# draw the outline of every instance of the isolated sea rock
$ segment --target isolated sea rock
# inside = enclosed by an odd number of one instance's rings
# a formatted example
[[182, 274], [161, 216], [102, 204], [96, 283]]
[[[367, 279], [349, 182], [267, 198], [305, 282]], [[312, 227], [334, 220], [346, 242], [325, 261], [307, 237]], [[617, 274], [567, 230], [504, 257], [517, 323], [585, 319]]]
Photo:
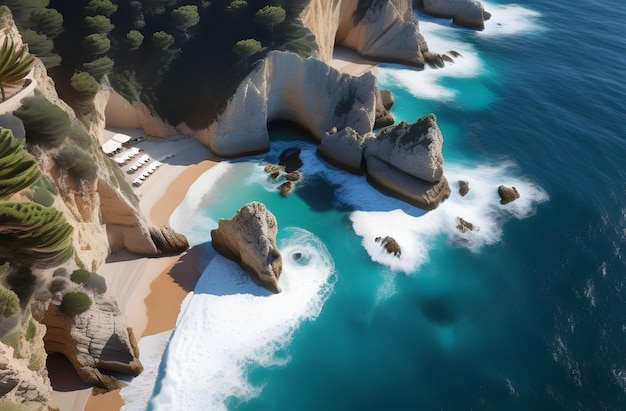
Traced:
[[279, 187], [280, 194], [286, 197], [292, 190], [293, 188], [293, 183], [290, 181], [284, 181]]
[[400, 246], [394, 238], [389, 236], [383, 237], [376, 237], [375, 240], [376, 243], [380, 243], [383, 248], [388, 252], [386, 253], [392, 254], [399, 258], [402, 253]]
[[297, 170], [301, 168], [303, 164], [300, 158], [301, 149], [297, 147], [290, 147], [281, 152], [278, 163], [281, 166], [283, 166], [286, 173], [290, 173]]
[[131, 328], [127, 328], [125, 315], [120, 311], [115, 300], [105, 295], [90, 295], [93, 304], [87, 311], [76, 315], [68, 315], [61, 310], [59, 305], [49, 304], [42, 321], [47, 328], [44, 340], [47, 353], [62, 353], [72, 364], [81, 378], [84, 382], [106, 390], [121, 388], [121, 384], [112, 374], [137, 376], [143, 369], [138, 357], [138, 346]]
[[394, 99], [391, 91], [387, 90], [380, 90], [377, 88], [375, 92], [376, 94], [376, 112], [374, 128], [379, 128], [388, 126], [393, 125], [395, 121], [390, 111], [394, 103]]
[[485, 11], [483, 5], [477, 0], [415, 0], [416, 7], [423, 9], [426, 13], [436, 17], [453, 18], [453, 23], [463, 27], [484, 30], [484, 21], [488, 20], [491, 16], [490, 12]]
[[433, 113], [419, 118], [415, 123], [410, 124], [404, 121], [394, 126], [387, 127], [381, 130], [375, 139], [369, 141], [364, 150], [368, 180], [384, 191], [397, 196], [422, 208], [430, 209], [435, 207], [451, 194], [447, 181], [443, 175], [443, 160], [442, 151], [443, 137], [436, 122], [436, 118]]
[[275, 216], [262, 203], [252, 202], [239, 209], [231, 220], [221, 219], [218, 223], [218, 228], [211, 231], [212, 244], [214, 249], [222, 255], [240, 264], [255, 283], [275, 293], [281, 292], [278, 282], [282, 269], [282, 257], [276, 245], [276, 238], [278, 226]]
[[498, 186], [498, 193], [501, 199], [500, 204], [504, 205], [516, 200], [521, 196], [515, 186], [509, 187], [502, 185]]
[[469, 184], [467, 181], [459, 180], [458, 183], [459, 194], [462, 196], [464, 196], [468, 194], [469, 190]]
[[480, 228], [472, 223], [460, 217], [457, 217], [457, 225], [456, 227], [460, 232], [465, 233], [468, 231], [480, 231]]
[[388, 163], [406, 173], [427, 182], [433, 183], [439, 181], [443, 175], [443, 157], [442, 153], [443, 137], [439, 128], [434, 113], [421, 117], [413, 123], [403, 121], [397, 125], [383, 128], [375, 138], [369, 142], [365, 149], [366, 158], [373, 156]]
[[355, 174], [360, 175], [364, 174], [363, 157], [363, 147], [365, 142], [374, 138], [372, 134], [368, 133], [364, 136], [358, 133], [350, 127], [346, 127], [338, 132], [330, 135], [324, 138], [317, 148], [317, 153], [324, 159], [330, 163], [340, 168]]
[[264, 171], [269, 174], [271, 178], [276, 179], [284, 172], [284, 167], [279, 165], [273, 164], [268, 164], [264, 166]]
[[296, 182], [300, 180], [301, 180], [302, 176], [300, 172], [297, 170], [291, 172], [286, 174], [285, 177], [286, 180], [292, 182]]

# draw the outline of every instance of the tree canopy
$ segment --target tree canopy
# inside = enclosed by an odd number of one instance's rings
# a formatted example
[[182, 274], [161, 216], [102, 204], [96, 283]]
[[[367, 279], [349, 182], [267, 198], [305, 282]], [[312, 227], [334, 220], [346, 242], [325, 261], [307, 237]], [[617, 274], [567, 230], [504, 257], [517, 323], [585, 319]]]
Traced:
[[69, 259], [73, 255], [72, 238], [73, 227], [65, 219], [62, 213], [53, 208], [47, 207], [31, 202], [0, 202], [0, 258], [18, 266], [24, 266], [34, 268], [45, 268], [57, 266]]
[[10, 129], [0, 128], [0, 198], [6, 197], [23, 189], [28, 187], [36, 181], [41, 175], [34, 158], [24, 148], [22, 142], [14, 138], [12, 131]]

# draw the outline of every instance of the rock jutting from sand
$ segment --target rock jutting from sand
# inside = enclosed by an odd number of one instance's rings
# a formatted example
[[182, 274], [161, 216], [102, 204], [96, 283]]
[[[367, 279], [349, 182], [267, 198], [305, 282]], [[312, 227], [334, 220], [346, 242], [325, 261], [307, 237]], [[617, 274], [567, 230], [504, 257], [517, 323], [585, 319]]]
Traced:
[[503, 185], [498, 186], [498, 193], [500, 197], [500, 204], [505, 205], [513, 201], [514, 201], [521, 196], [515, 186], [509, 187]]
[[396, 257], [400, 257], [402, 253], [400, 246], [394, 238], [389, 236], [383, 237], [376, 237], [375, 240], [376, 243], [380, 243], [383, 248], [388, 252], [386, 253], [392, 254]]
[[443, 174], [443, 160], [442, 151], [443, 137], [436, 122], [436, 118], [433, 113], [419, 118], [415, 123], [410, 124], [404, 121], [397, 125], [388, 127], [381, 130], [375, 139], [369, 141], [363, 150], [367, 169], [366, 173], [368, 180], [383, 191], [387, 192], [424, 209], [433, 209], [450, 195], [450, 189], [446, 179]]
[[220, 254], [238, 263], [256, 284], [269, 290], [274, 293], [281, 292], [278, 282], [282, 269], [282, 256], [277, 247], [276, 240], [278, 225], [276, 218], [262, 203], [253, 202], [247, 204], [237, 211], [234, 217], [230, 220], [220, 219], [217, 228], [211, 231], [212, 244], [214, 249]]
[[139, 354], [136, 341], [132, 331], [126, 324], [126, 317], [119, 309], [116, 301], [111, 297], [91, 293], [92, 304], [88, 310], [80, 314], [66, 314], [57, 304], [49, 303], [40, 321], [48, 328], [44, 340], [47, 353], [61, 353], [71, 362], [82, 381], [108, 391], [122, 386], [114, 374], [120, 375], [137, 376], [144, 369], [138, 358]]

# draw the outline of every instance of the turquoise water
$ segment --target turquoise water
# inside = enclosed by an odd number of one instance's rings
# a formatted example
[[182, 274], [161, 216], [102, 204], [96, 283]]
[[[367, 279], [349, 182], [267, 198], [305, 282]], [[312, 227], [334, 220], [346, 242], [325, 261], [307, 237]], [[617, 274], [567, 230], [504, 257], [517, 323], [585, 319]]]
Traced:
[[[525, 2], [523, 6], [487, 4], [494, 17], [483, 33], [451, 27], [449, 22], [420, 16], [421, 26], [432, 51], [459, 50], [465, 57], [446, 70], [411, 70], [395, 65], [380, 66], [379, 86], [393, 90], [395, 119], [412, 121], [424, 113], [435, 112], [444, 135], [445, 172], [454, 190], [458, 179], [469, 180], [471, 192], [465, 199], [456, 194], [429, 214], [381, 194], [367, 185], [363, 177], [350, 176], [323, 163], [314, 154], [315, 147], [300, 130], [274, 128], [270, 153], [213, 169], [198, 183], [171, 223], [202, 249], [204, 277], [186, 304], [163, 361], [149, 409], [191, 409], [266, 410], [563, 409], [622, 409], [626, 403], [626, 312], [624, 247], [626, 243], [626, 85], [625, 5], [615, 0], [606, 2]], [[287, 264], [284, 295], [280, 299], [253, 291], [240, 273], [210, 249], [210, 232], [219, 218], [229, 218], [250, 200], [263, 202], [279, 221], [279, 245]], [[284, 147], [301, 146], [304, 180], [284, 199], [262, 171], [265, 162], [274, 162]], [[383, 255], [372, 239], [380, 235], [393, 235], [404, 249], [401, 260]], [[517, 201], [500, 207], [495, 190], [499, 184], [516, 185], [523, 196]], [[479, 225], [480, 232], [462, 235], [454, 228], [459, 215]], [[300, 267], [289, 258], [303, 249], [307, 257]], [[222, 337], [217, 347], [209, 342]]]

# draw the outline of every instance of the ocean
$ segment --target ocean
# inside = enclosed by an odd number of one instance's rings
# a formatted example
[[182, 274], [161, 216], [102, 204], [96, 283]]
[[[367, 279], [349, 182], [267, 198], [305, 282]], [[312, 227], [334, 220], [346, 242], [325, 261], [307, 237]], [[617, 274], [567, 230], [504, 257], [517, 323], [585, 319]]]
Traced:
[[[454, 192], [450, 198], [428, 213], [381, 194], [360, 178], [331, 167], [316, 156], [315, 146], [304, 132], [281, 126], [273, 127], [270, 153], [216, 165], [197, 181], [171, 219], [171, 224], [201, 250], [203, 275], [182, 306], [176, 330], [140, 340], [141, 359], [147, 370], [122, 390], [126, 410], [457, 410], [468, 409], [509, 410], [551, 409], [608, 410], [626, 409], [626, 136], [626, 4], [621, 1], [527, 1], [523, 3], [483, 3], [493, 16], [482, 32], [453, 27], [448, 20], [417, 15], [430, 49], [437, 52], [458, 51], [463, 56], [443, 69], [417, 70], [387, 63], [376, 68], [380, 88], [392, 90], [396, 102], [392, 111], [397, 121], [412, 121], [432, 111], [444, 135], [444, 171]], [[271, 295], [253, 284], [234, 264], [213, 252], [209, 234], [220, 218], [231, 218], [239, 208], [250, 201], [262, 201], [279, 221], [278, 241], [284, 262], [280, 295]], [[302, 148], [303, 179], [288, 197], [282, 197], [262, 169], [267, 162], [276, 162], [280, 151], [293, 146]], [[373, 239], [391, 234], [403, 248], [400, 259], [386, 254]], [[507, 205], [499, 205], [498, 185], [516, 186], [522, 197]], [[463, 234], [456, 228], [458, 216], [480, 228]], [[457, 192], [457, 180], [469, 181], [470, 193], [463, 198]]]

